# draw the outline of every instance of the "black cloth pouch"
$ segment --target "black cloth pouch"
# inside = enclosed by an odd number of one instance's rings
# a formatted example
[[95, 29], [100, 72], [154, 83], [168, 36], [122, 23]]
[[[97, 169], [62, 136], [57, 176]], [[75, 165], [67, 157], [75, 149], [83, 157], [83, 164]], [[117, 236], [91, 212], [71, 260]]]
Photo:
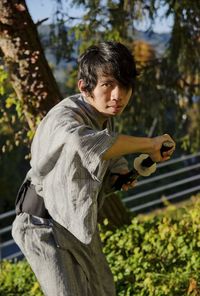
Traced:
[[18, 215], [23, 212], [36, 216], [47, 219], [51, 218], [46, 208], [45, 207], [44, 201], [42, 197], [36, 193], [35, 186], [31, 184], [30, 180], [25, 180], [21, 186], [19, 190], [17, 195], [15, 204], [16, 214]]

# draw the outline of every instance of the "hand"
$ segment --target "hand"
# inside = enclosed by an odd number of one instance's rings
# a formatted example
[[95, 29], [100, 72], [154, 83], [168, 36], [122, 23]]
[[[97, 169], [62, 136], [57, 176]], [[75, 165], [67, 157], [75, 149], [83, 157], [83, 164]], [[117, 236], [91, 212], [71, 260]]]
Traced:
[[[137, 180], [133, 179], [135, 180], [130, 181], [125, 184], [122, 185], [121, 189], [125, 191], [129, 191], [127, 190], [134, 188], [136, 186], [137, 182]], [[125, 175], [129, 173], [129, 172], [128, 168], [127, 170], [124, 170], [117, 174], [115, 175], [114, 173], [113, 176], [111, 178], [111, 184], [114, 185], [117, 180], [120, 176], [121, 175]]]
[[[165, 161], [169, 159], [173, 153], [176, 145], [174, 141], [168, 134], [164, 134], [164, 135], [153, 138], [152, 137], [153, 142], [154, 150], [151, 154], [150, 152], [149, 154], [151, 158], [154, 162], [160, 162]], [[163, 152], [161, 156], [161, 148], [164, 142], [168, 142], [168, 141], [172, 143], [172, 148], [167, 151]]]
[[134, 188], [137, 184], [138, 181], [136, 180], [131, 181], [133, 182], [129, 182], [125, 184], [123, 184], [122, 189], [125, 191], [127, 191]]

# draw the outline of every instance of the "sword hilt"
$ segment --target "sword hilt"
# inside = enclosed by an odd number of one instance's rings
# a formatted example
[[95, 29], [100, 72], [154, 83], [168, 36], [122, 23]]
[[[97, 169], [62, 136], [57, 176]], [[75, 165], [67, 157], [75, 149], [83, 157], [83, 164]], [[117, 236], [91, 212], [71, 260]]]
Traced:
[[[140, 170], [133, 169], [126, 174], [119, 174], [115, 173], [111, 175], [119, 176], [118, 177], [118, 178], [114, 184], [113, 187], [114, 189], [119, 190], [122, 188], [123, 184], [126, 184], [130, 182], [130, 183], [137, 179], [141, 175], [138, 171], [138, 170], [141, 172]], [[143, 170], [144, 173], [145, 171], [146, 168], [146, 171], [153, 166], [155, 166], [155, 162], [152, 160], [150, 156], [147, 156], [146, 158], [141, 161], [140, 166]], [[173, 143], [169, 141], [165, 141], [167, 142], [164, 142], [160, 150], [161, 155], [163, 155], [163, 152], [165, 152], [169, 150], [173, 147]], [[147, 176], [154, 172], [156, 169], [156, 167], [153, 168], [152, 172], [144, 174], [143, 176]]]
[[[163, 143], [161, 148], [160, 151], [162, 157], [163, 155], [163, 153], [171, 149], [174, 145], [171, 141], [167, 141]], [[152, 160], [150, 156], [148, 157], [142, 161], [141, 166], [144, 167], [148, 168], [152, 166], [155, 162]]]

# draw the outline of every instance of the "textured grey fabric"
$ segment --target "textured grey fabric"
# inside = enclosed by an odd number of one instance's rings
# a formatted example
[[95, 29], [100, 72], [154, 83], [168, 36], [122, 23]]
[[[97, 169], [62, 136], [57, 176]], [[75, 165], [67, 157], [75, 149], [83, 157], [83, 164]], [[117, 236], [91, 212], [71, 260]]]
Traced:
[[49, 220], [31, 216], [25, 213], [19, 215], [14, 222], [12, 231], [13, 237], [26, 257], [38, 279], [46, 296], [115, 296], [115, 290], [112, 275], [101, 249], [101, 244], [97, 228], [97, 214], [104, 201], [105, 195], [111, 191], [110, 172], [119, 172], [127, 168], [127, 162], [124, 158], [102, 161], [102, 155], [114, 142], [117, 136], [114, 132], [112, 119], [106, 119], [85, 101], [80, 94], [63, 100], [51, 110], [41, 122], [35, 134], [31, 149], [31, 168], [26, 177], [34, 184], [37, 192], [44, 199], [45, 205], [53, 220]]
[[76, 95], [65, 99], [53, 108], [41, 122], [36, 132], [31, 149], [31, 168], [27, 176], [36, 187], [37, 193], [44, 198], [45, 205], [52, 218], [68, 230], [81, 241], [86, 244], [90, 243], [92, 236], [95, 231], [97, 224], [97, 216], [98, 206], [103, 204], [103, 192], [111, 190], [103, 187], [110, 183], [104, 181], [105, 174], [108, 178], [108, 172], [117, 167], [118, 171], [127, 166], [126, 160], [103, 161], [101, 157], [104, 152], [113, 144], [117, 136], [114, 132], [112, 119], [108, 119], [104, 125], [105, 117], [97, 111], [83, 99], [82, 95]]
[[47, 296], [115, 296], [115, 288], [111, 272], [103, 254], [100, 240], [98, 230], [96, 230], [90, 244], [85, 245], [78, 240], [68, 231], [52, 220], [43, 219], [24, 213], [17, 216], [13, 224], [12, 233], [15, 240], [18, 244], [25, 255], [35, 274], [45, 295]]

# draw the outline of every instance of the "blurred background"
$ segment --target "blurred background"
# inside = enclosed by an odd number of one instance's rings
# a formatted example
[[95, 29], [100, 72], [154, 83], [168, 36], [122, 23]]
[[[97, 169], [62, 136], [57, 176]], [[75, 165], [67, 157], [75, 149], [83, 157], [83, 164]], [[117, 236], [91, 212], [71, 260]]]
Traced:
[[[124, 202], [132, 212], [148, 211], [162, 205], [168, 200], [179, 202], [200, 191], [199, 163], [200, 147], [200, 23], [200, 1], [150, 0], [76, 0], [72, 1], [56, 0], [26, 0], [26, 4], [32, 19], [36, 26], [46, 59], [58, 86], [62, 98], [77, 92], [77, 66], [76, 59], [88, 46], [104, 40], [113, 40], [122, 42], [129, 47], [135, 58], [139, 75], [136, 83], [134, 97], [122, 116], [116, 119], [116, 128], [118, 132], [139, 136], [154, 136], [164, 133], [169, 133], [176, 140], [177, 148], [174, 157], [167, 165], [161, 165], [157, 173], [153, 178], [142, 180], [137, 188], [131, 192], [120, 194]], [[15, 71], [8, 66], [9, 62], [2, 45], [0, 52], [0, 195], [0, 214], [13, 210], [16, 193], [29, 168], [30, 146], [35, 129], [42, 118], [54, 102], [52, 98], [48, 98], [49, 105], [42, 104], [35, 91], [26, 95], [19, 87], [24, 79], [13, 79]], [[131, 167], [135, 155], [131, 155], [128, 159]], [[34, 81], [28, 82], [30, 89], [34, 87]], [[25, 40], [28, 36], [22, 34], [21, 38]], [[35, 33], [30, 30], [30, 36]], [[36, 75], [33, 70], [32, 77]], [[16, 20], [17, 25], [21, 20]]]

